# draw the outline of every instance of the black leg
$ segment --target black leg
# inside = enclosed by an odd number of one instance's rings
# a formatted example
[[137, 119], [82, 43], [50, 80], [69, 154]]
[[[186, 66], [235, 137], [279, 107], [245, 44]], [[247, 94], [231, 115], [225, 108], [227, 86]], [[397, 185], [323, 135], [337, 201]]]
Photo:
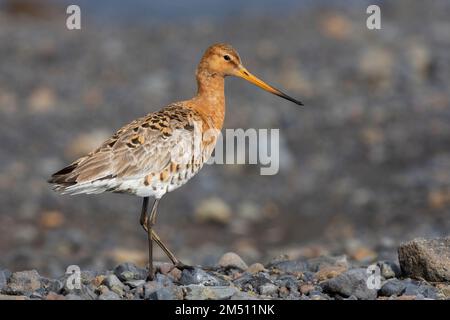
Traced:
[[[150, 219], [147, 213], [148, 211], [148, 204], [149, 198], [145, 196], [143, 203], [140, 220], [141, 225], [147, 234], [151, 233], [151, 240], [155, 242], [165, 253], [174, 265], [180, 269], [188, 268], [191, 266], [186, 265], [180, 261], [162, 241], [156, 232], [151, 227], [149, 230], [148, 224], [153, 220], [152, 227], [156, 222], [156, 212], [155, 205], [157, 205], [156, 200], [151, 212], [155, 211], [153, 217]], [[149, 249], [149, 257], [152, 256], [152, 251], [150, 254], [150, 248]], [[149, 262], [153, 259], [149, 258]], [[149, 269], [150, 271], [150, 266]], [[149, 245], [150, 246], [150, 242]]]
[[143, 200], [142, 208], [141, 210], [140, 223], [144, 228], [145, 229], [144, 225], [145, 226], [146, 225], [147, 215], [148, 207], [149, 197], [144, 197]]
[[159, 199], [155, 199], [150, 215], [146, 222], [147, 222], [148, 247], [149, 257], [149, 269], [148, 278], [149, 280], [153, 280], [154, 276], [153, 253], [153, 229], [152, 229], [156, 221], [156, 217], [158, 205], [159, 203]]
[[162, 241], [155, 231], [153, 229], [152, 232], [153, 239], [158, 246], [163, 250], [174, 265], [176, 265], [180, 263], [180, 262], [175, 256]]

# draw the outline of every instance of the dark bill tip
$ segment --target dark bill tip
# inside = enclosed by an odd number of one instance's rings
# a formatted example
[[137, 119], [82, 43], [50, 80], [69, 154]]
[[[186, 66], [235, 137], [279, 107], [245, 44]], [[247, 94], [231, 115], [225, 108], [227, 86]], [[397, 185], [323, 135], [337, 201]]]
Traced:
[[303, 106], [305, 105], [300, 101], [293, 98], [278, 90], [279, 92], [280, 93], [276, 93], [276, 95], [287, 100], [292, 102], [298, 105]]

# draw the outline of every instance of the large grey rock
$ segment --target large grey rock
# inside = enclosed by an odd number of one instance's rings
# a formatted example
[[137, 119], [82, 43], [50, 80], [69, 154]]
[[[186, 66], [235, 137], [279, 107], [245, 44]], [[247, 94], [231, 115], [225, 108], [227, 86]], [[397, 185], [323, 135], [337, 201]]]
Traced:
[[18, 295], [22, 294], [29, 295], [33, 292], [39, 289], [41, 286], [40, 276], [36, 270], [17, 272], [12, 274], [9, 280], [7, 291], [10, 293]]
[[368, 289], [367, 283], [368, 275], [366, 269], [362, 268], [348, 270], [341, 274], [336, 277], [321, 283], [324, 292], [332, 294], [338, 294], [342, 296], [347, 297], [354, 296], [359, 299], [376, 299], [377, 295], [377, 289]]
[[435, 282], [439, 282], [450, 281], [450, 237], [445, 238], [429, 239], [418, 238], [408, 242], [401, 244], [398, 250], [399, 262], [403, 273], [411, 278], [422, 279]]

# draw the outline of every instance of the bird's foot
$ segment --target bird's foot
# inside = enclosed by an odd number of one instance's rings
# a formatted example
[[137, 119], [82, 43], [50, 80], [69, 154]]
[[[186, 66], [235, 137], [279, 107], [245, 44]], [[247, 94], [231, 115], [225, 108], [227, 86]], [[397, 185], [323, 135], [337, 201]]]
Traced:
[[183, 263], [180, 261], [179, 261], [173, 265], [175, 266], [175, 267], [180, 270], [185, 270], [183, 269], [191, 270], [195, 269], [195, 266], [193, 266], [187, 265]]

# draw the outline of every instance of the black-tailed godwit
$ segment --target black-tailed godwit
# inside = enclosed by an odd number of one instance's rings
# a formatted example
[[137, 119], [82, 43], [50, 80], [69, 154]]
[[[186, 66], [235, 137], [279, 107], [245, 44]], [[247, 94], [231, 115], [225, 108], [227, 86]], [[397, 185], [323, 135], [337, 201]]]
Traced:
[[[223, 124], [225, 112], [224, 80], [225, 76], [235, 76], [243, 78], [269, 92], [298, 104], [303, 104], [254, 76], [242, 65], [239, 55], [229, 44], [215, 44], [207, 49], [198, 66], [196, 73], [198, 88], [197, 95], [191, 99], [170, 104], [157, 112], [151, 113], [124, 126], [95, 150], [52, 175], [49, 182], [54, 184], [54, 189], [66, 194], [93, 194], [106, 192], [127, 193], [143, 197], [143, 202], [140, 219], [140, 223], [148, 235], [149, 263], [149, 279], [154, 277], [153, 255], [153, 240], [157, 243], [175, 265], [181, 268], [185, 267], [166, 246], [154, 230], [159, 202], [163, 195], [183, 185], [198, 172], [211, 155]], [[150, 214], [148, 214], [149, 197], [155, 198]]]

